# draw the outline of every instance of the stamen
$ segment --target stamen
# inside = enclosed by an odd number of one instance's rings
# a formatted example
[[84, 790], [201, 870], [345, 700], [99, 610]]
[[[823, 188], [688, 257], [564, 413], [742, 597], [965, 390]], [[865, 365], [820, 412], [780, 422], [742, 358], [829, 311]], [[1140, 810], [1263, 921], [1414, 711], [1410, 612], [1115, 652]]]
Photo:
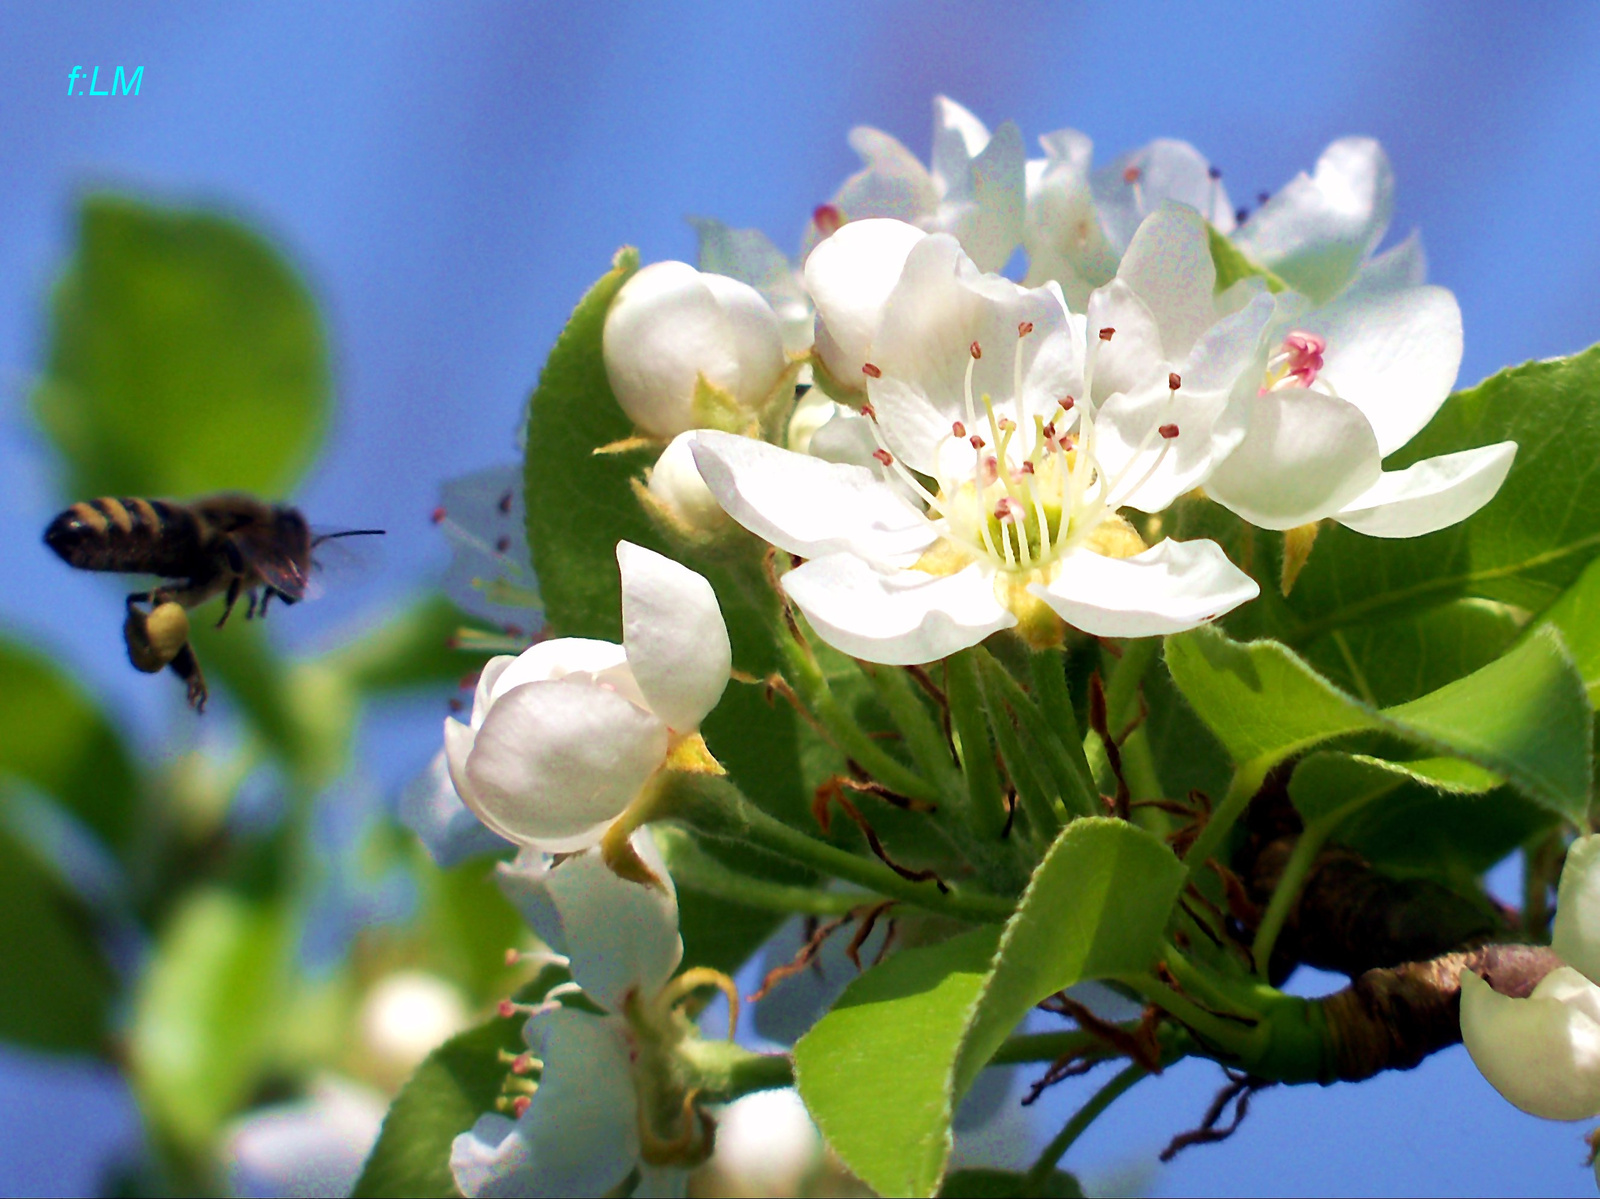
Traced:
[[967, 435], [966, 428], [962, 421], [956, 420], [952, 426], [952, 436], [958, 439], [964, 439]]
[[882, 372], [877, 366], [869, 362], [862, 365], [862, 373], [870, 378], [881, 378]]
[[1018, 334], [1019, 338], [1025, 337], [1033, 331], [1035, 326], [1032, 321], [1024, 321], [1019, 323], [1018, 328]]
[[1098, 331], [1098, 336], [1101, 341], [1106, 342], [1110, 342], [1116, 331], [1114, 327], [1103, 327]]
[[978, 434], [974, 434], [968, 439], [974, 450], [979, 450], [983, 449], [986, 443], [982, 437]]
[[519, 1096], [512, 1100], [511, 1107], [514, 1117], [520, 1119], [526, 1112], [531, 1105], [531, 1096]]
[[1035, 463], [1031, 460], [1027, 460], [1022, 463], [1020, 470], [1021, 474], [1031, 475], [1035, 474]]
[[1176, 438], [1179, 434], [1179, 426], [1173, 422], [1159, 426], [1158, 431], [1160, 436], [1168, 440]]
[[871, 420], [876, 420], [876, 416], [875, 409], [869, 401], [862, 404], [859, 410], [861, 415]]
[[982, 350], [978, 341], [975, 340], [970, 343], [969, 350], [972, 359], [977, 360], [982, 358]]
[[890, 466], [894, 464], [895, 460], [891, 454], [885, 449], [879, 448], [874, 451], [872, 455], [879, 462], [886, 466]]
[[841, 211], [834, 204], [826, 203], [817, 206], [813, 211], [812, 219], [820, 234], [824, 237], [830, 236], [835, 232], [845, 223], [845, 219]]
[[1169, 373], [1169, 389], [1174, 392], [1180, 389], [1181, 385], [1181, 377], [1176, 373]]

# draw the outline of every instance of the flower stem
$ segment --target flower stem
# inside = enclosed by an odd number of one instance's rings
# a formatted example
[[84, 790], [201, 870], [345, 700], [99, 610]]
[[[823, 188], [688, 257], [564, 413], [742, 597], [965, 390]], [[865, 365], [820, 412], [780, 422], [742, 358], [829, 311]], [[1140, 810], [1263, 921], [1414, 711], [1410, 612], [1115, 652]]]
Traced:
[[991, 728], [998, 743], [1010, 777], [1027, 817], [1032, 837], [1043, 847], [1052, 841], [1063, 824], [1050, 794], [1054, 791], [1041, 760], [1045, 755], [1035, 747], [1027, 746], [1013, 723], [1003, 690], [993, 677], [1004, 669], [991, 661], [979, 659], [983, 669], [985, 706]]
[[[1252, 946], [1257, 975], [1266, 979], [1274, 945], [1300, 892], [1302, 886], [1334, 825], [1333, 821], [1317, 820], [1307, 825], [1298, 840], [1277, 882], [1257, 930]], [[1341, 817], [1345, 814], [1342, 809], [1334, 815]]]
[[1083, 735], [1078, 722], [1066, 679], [1064, 655], [1059, 651], [1051, 649], [1033, 653], [1030, 663], [1034, 689], [1050, 729], [1062, 747], [1092, 807], [1096, 792], [1093, 782], [1093, 774], [1083, 750]]
[[881, 898], [877, 893], [828, 891], [806, 886], [776, 882], [746, 874], [727, 865], [698, 845], [685, 830], [667, 825], [657, 825], [653, 833], [676, 885], [715, 898], [772, 911], [820, 916], [841, 916]]
[[1068, 1122], [1046, 1147], [1026, 1175], [1020, 1188], [1025, 1195], [1043, 1195], [1047, 1184], [1059, 1161], [1081, 1135], [1115, 1100], [1146, 1076], [1147, 1072], [1143, 1066], [1136, 1063], [1127, 1066], [1093, 1096]]
[[961, 783], [943, 732], [903, 670], [899, 668], [863, 664], [863, 669], [898, 729], [904, 735], [905, 743], [920, 770], [952, 799], [960, 793]]
[[1260, 787], [1271, 765], [1258, 759], [1242, 764], [1236, 768], [1227, 793], [1193, 843], [1184, 858], [1184, 863], [1190, 874], [1209, 857], [1217, 851], [1237, 820]]
[[[1049, 721], [1036, 703], [998, 660], [980, 649], [980, 659], [986, 680], [999, 689], [1021, 723], [1025, 734], [1039, 752], [1037, 756], [1054, 780], [1064, 806], [1077, 815], [1100, 815], [1094, 797], [1096, 792], [1085, 759], [1081, 774], [1076, 761], [1056, 734]], [[1078, 746], [1078, 756], [1082, 755], [1081, 741]]]
[[1002, 795], [987, 723], [985, 719], [975, 650], [965, 650], [946, 658], [947, 690], [954, 729], [959, 740], [962, 764], [968, 787], [970, 824], [976, 834], [986, 840], [998, 840], [1006, 826], [1008, 815]]

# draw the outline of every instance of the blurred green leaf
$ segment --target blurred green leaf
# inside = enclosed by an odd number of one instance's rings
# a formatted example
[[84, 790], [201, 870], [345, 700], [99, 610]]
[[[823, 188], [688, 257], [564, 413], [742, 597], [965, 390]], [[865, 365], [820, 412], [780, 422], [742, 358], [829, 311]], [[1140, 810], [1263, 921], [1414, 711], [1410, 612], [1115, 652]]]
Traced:
[[374, 629], [339, 646], [319, 659], [317, 664], [344, 677], [357, 692], [384, 693], [442, 684], [454, 684], [480, 668], [485, 655], [471, 653], [456, 646], [456, 635], [465, 626], [477, 624], [444, 596], [436, 593], [418, 599]]
[[417, 873], [424, 890], [423, 923], [427, 967], [459, 983], [477, 1001], [486, 1002], [506, 997], [514, 968], [506, 967], [506, 950], [526, 944], [530, 936], [522, 918], [494, 881], [493, 864], [477, 858], [443, 871], [424, 863]]
[[98, 947], [88, 910], [4, 830], [0, 830], [0, 1038], [36, 1049], [94, 1053], [104, 1052], [114, 979]]
[[1036, 1194], [1049, 1199], [1082, 1199], [1084, 1193], [1075, 1176], [1063, 1171], [1053, 1171], [1041, 1190], [1028, 1191], [1026, 1176], [1022, 1173], [989, 1168], [970, 1168], [951, 1172], [938, 1192], [940, 1199], [1007, 1199], [1026, 1194]]
[[156, 207], [120, 195], [87, 196], [80, 209], [76, 252], [53, 296], [47, 367], [32, 400], [39, 420], [67, 461], [67, 493], [84, 498], [101, 494], [188, 497], [214, 490], [242, 490], [278, 498], [290, 489], [310, 462], [324, 430], [330, 398], [328, 353], [322, 326], [307, 286], [268, 241], [234, 221], [211, 213]]
[[1341, 692], [1283, 645], [1268, 641], [1237, 643], [1209, 626], [1166, 639], [1166, 659], [1171, 674], [1198, 715], [1226, 747], [1236, 763], [1264, 768], [1343, 734], [1367, 730], [1388, 733], [1425, 750], [1465, 760], [1501, 776], [1557, 814], [1579, 822], [1586, 812], [1591, 782], [1592, 713], [1573, 662], [1554, 632], [1542, 631], [1476, 672], [1408, 703], [1380, 710]]
[[274, 1046], [276, 1018], [284, 1011], [292, 948], [291, 927], [284, 908], [213, 887], [188, 893], [163, 929], [135, 997], [131, 1050], [137, 1089], [157, 1126], [194, 1152], [206, 1148], [222, 1122], [248, 1099]]
[[860, 976], [795, 1048], [797, 1086], [830, 1145], [851, 1170], [881, 1194], [931, 1195], [939, 1188], [953, 1143], [951, 1123], [956, 1106], [1000, 1044], [1039, 1001], [1084, 979], [1121, 977], [1149, 970], [1157, 954], [1161, 935], [1183, 879], [1183, 867], [1160, 840], [1121, 821], [1094, 817], [1072, 823], [1058, 836], [1002, 934], [981, 928], [932, 947], [905, 950]]
[[137, 828], [139, 787], [135, 768], [116, 730], [78, 686], [45, 657], [28, 648], [0, 640], [0, 775], [16, 776], [54, 799], [99, 836], [113, 852], [126, 857]]

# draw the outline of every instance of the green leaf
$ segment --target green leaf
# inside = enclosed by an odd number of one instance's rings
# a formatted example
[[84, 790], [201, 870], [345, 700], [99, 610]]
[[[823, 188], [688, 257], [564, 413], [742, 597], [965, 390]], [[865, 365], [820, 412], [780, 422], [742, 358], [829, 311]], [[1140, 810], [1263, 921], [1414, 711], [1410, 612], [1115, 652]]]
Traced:
[[1040, 1190], [1027, 1190], [1026, 1174], [990, 1168], [971, 1168], [951, 1172], [938, 1192], [940, 1199], [1007, 1199], [1026, 1194], [1040, 1195], [1050, 1199], [1082, 1199], [1084, 1193], [1076, 1178], [1067, 1172], [1055, 1170]]
[[1216, 271], [1215, 291], [1219, 294], [1241, 280], [1248, 278], [1262, 278], [1271, 293], [1283, 292], [1287, 286], [1283, 280], [1269, 270], [1253, 262], [1225, 235], [1208, 225], [1209, 246]]
[[1589, 565], [1566, 592], [1542, 614], [1540, 623], [1552, 626], [1560, 632], [1582, 676], [1592, 705], [1600, 698], [1600, 558]]
[[[1432, 768], [1437, 764], [1425, 762], [1399, 763], [1364, 756], [1324, 751], [1309, 755], [1297, 765], [1288, 787], [1291, 799], [1307, 825], [1317, 824], [1332, 828], [1369, 804], [1412, 788], [1427, 792], [1447, 791], [1467, 795], [1481, 794], [1501, 784], [1498, 777], [1473, 765], [1441, 760], [1448, 768], [1443, 771]], [[1449, 773], [1448, 766], [1464, 766], [1466, 771], [1455, 785], [1437, 776]]]
[[1379, 711], [1336, 689], [1282, 644], [1268, 641], [1236, 643], [1214, 628], [1202, 628], [1166, 640], [1168, 669], [1196, 712], [1223, 743], [1236, 763], [1262, 769], [1342, 734], [1368, 730], [1387, 733], [1430, 752], [1459, 758], [1499, 775], [1554, 812], [1578, 822], [1586, 811], [1592, 771], [1590, 742], [1592, 717], [1580, 679], [1558, 636], [1547, 631], [1534, 636], [1488, 666], [1409, 703]]
[[849, 1168], [881, 1194], [935, 1194], [952, 1148], [951, 1115], [979, 1072], [1017, 1023], [1043, 998], [1085, 979], [1124, 977], [1149, 970], [1184, 872], [1162, 841], [1121, 821], [1093, 817], [1073, 822], [1056, 839], [1003, 933], [978, 929], [936, 946], [906, 950], [852, 982], [829, 1013], [795, 1047], [798, 1089], [829, 1143]]
[[44, 1050], [95, 1053], [105, 1052], [114, 979], [99, 950], [88, 910], [8, 834], [0, 829], [0, 1038]]
[[0, 641], [0, 776], [12, 775], [51, 797], [97, 835], [114, 852], [125, 857], [130, 849], [138, 818], [138, 779], [132, 762], [116, 730], [80, 688], [44, 656], [16, 644]]
[[1289, 637], [1296, 645], [1353, 623], [1395, 618], [1466, 594], [1540, 611], [1575, 581], [1600, 548], [1600, 432], [1600, 346], [1573, 356], [1509, 368], [1450, 398], [1427, 428], [1385, 465], [1391, 471], [1427, 457], [1506, 440], [1518, 442], [1517, 458], [1498, 496], [1470, 520], [1425, 537], [1394, 540], [1364, 537], [1336, 525], [1325, 526], [1288, 602], [1294, 621]]
[[352, 687], [364, 693], [388, 693], [441, 684], [453, 684], [476, 671], [485, 657], [457, 647], [456, 636], [463, 627], [478, 625], [443, 595], [434, 593], [423, 596], [379, 626], [318, 659], [320, 665], [345, 676]]
[[519, 1053], [526, 1048], [521, 1032], [524, 1018], [497, 1018], [454, 1037], [429, 1055], [398, 1095], [385, 1119], [380, 1136], [353, 1191], [354, 1199], [408, 1199], [413, 1196], [455, 1199], [458, 1195], [449, 1166], [453, 1138], [470, 1129], [480, 1115], [494, 1111], [509, 1069], [500, 1053]]
[[266, 240], [233, 221], [210, 213], [160, 208], [117, 195], [90, 195], [81, 206], [76, 252], [54, 294], [46, 372], [33, 397], [35, 413], [68, 464], [67, 491], [82, 498], [100, 494], [190, 496], [214, 490], [242, 490], [277, 497], [290, 490], [311, 461], [324, 429], [330, 397], [328, 353], [323, 329], [305, 283]]
[[215, 887], [189, 893], [164, 929], [135, 996], [131, 1048], [136, 1085], [146, 1109], [164, 1131], [194, 1151], [206, 1147], [222, 1122], [248, 1098], [274, 1046], [274, 1016], [282, 1010], [292, 948], [290, 924], [282, 908]]

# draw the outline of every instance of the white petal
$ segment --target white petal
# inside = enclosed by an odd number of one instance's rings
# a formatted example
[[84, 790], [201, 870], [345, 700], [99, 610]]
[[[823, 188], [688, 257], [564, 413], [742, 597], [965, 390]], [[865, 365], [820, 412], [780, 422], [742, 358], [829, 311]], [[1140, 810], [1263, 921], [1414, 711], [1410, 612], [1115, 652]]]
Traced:
[[571, 975], [590, 998], [612, 1012], [620, 1012], [630, 991], [652, 997], [670, 978], [683, 957], [676, 897], [671, 879], [647, 829], [637, 831], [632, 838], [633, 847], [665, 886], [648, 886], [620, 878], [606, 866], [598, 848], [570, 857], [551, 867], [546, 856], [526, 853], [497, 867], [498, 883], [526, 920], [553, 951], [569, 956]]
[[964, 181], [973, 160], [981, 154], [990, 142], [990, 134], [986, 126], [968, 109], [947, 97], [940, 95], [934, 98], [934, 126], [930, 167], [935, 184], [942, 193], [952, 185], [952, 181]]
[[1153, 311], [1125, 279], [1119, 277], [1092, 293], [1088, 301], [1086, 323], [1092, 400], [1099, 406], [1116, 393], [1138, 393], [1163, 386], [1174, 365], [1167, 360], [1162, 342], [1162, 331]]
[[[398, 814], [402, 823], [419, 837], [437, 866], [447, 869], [469, 858], [503, 849], [507, 843], [481, 823], [463, 803], [451, 779], [446, 753], [442, 749], [422, 773], [404, 788], [398, 800]], [[452, 720], [457, 728], [465, 727]]]
[[1461, 314], [1454, 296], [1442, 287], [1427, 286], [1379, 295], [1363, 294], [1341, 299], [1307, 317], [1302, 327], [1327, 339], [1328, 349], [1320, 381], [1340, 397], [1361, 408], [1374, 428], [1383, 457], [1404, 445], [1430, 421], [1449, 394], [1456, 379], [1462, 354]]
[[260, 1108], [233, 1122], [223, 1133], [221, 1152], [233, 1195], [314, 1196], [349, 1195], [379, 1134], [386, 1106], [383, 1096], [363, 1086], [333, 1077], [321, 1078], [307, 1099]]
[[863, 366], [868, 362], [884, 304], [897, 282], [912, 247], [926, 236], [920, 229], [900, 221], [882, 219], [851, 220], [812, 250], [804, 265], [805, 287], [817, 310], [816, 352], [834, 378], [845, 387], [864, 387]]
[[1204, 540], [1178, 542], [1170, 539], [1127, 559], [1112, 559], [1081, 549], [1065, 556], [1049, 585], [1032, 584], [1028, 591], [1043, 600], [1068, 623], [1092, 635], [1126, 637], [1163, 635], [1184, 631], [1211, 620], [1256, 597], [1260, 591], [1255, 581], [1236, 568], [1215, 542]]
[[1248, 432], [1237, 449], [1217, 467], [1205, 485], [1208, 495], [1253, 524], [1266, 529], [1289, 529], [1339, 512], [1376, 482], [1382, 470], [1376, 439], [1364, 415], [1351, 404], [1311, 391], [1292, 389], [1236, 399]]
[[648, 493], [686, 527], [701, 533], [715, 533], [729, 527], [729, 519], [701, 478], [693, 456], [693, 441], [695, 430], [680, 434], [671, 441], [651, 469], [647, 485]]
[[[1140, 222], [1167, 201], [1175, 201], [1197, 210], [1202, 216], [1224, 233], [1232, 231], [1234, 218], [1231, 204], [1219, 178], [1212, 178], [1208, 161], [1190, 144], [1171, 139], [1159, 139], [1126, 154], [1094, 172], [1091, 178], [1095, 201], [1110, 238], [1119, 248], [1128, 246]], [[1130, 179], [1129, 172], [1137, 172], [1137, 179]]]
[[723, 312], [734, 355], [735, 369], [731, 375], [721, 378], [707, 371], [708, 380], [730, 392], [738, 403], [746, 409], [755, 410], [766, 400], [786, 366], [782, 329], [776, 313], [764, 297], [748, 284], [722, 275], [701, 273], [701, 282], [712, 292]]
[[621, 814], [665, 757], [669, 733], [663, 722], [607, 687], [567, 682], [535, 682], [515, 688], [497, 700], [466, 761], [467, 790], [461, 796], [478, 817], [505, 838], [552, 852], [569, 852], [597, 843], [609, 823]]
[[1167, 204], [1141, 222], [1118, 269], [1118, 278], [1126, 282], [1150, 309], [1159, 327], [1165, 357], [1182, 361], [1200, 336], [1217, 320], [1213, 295], [1216, 275], [1204, 221], [1194, 209]]
[[579, 682], [586, 682], [614, 671], [626, 663], [626, 653], [623, 646], [614, 642], [585, 638], [557, 638], [535, 644], [495, 674], [490, 684], [491, 703], [512, 689], [530, 682], [559, 681], [569, 679]]
[[1552, 932], [1552, 949], [1569, 965], [1593, 981], [1600, 976], [1600, 834], [1577, 838], [1569, 847], [1559, 885], [1557, 910]]
[[849, 554], [835, 554], [810, 561], [783, 577], [784, 590], [803, 611], [821, 638], [833, 647], [862, 660], [889, 665], [926, 664], [973, 645], [995, 631], [1015, 626], [1016, 618], [995, 599], [991, 574], [975, 564], [952, 576], [936, 576], [912, 569], [882, 571]]
[[[1507, 1100], [1525, 1112], [1547, 1119], [1578, 1120], [1600, 1115], [1600, 1024], [1589, 1013], [1593, 1006], [1547, 996], [1555, 987], [1521, 1000], [1497, 994], [1488, 983], [1469, 971], [1462, 971], [1460, 1021], [1463, 1040], [1478, 1070]], [[1576, 971], [1561, 967], [1553, 975], [1570, 974], [1593, 989]], [[1571, 980], [1563, 978], [1557, 984], [1570, 984]]]
[[913, 561], [936, 537], [926, 517], [867, 469], [794, 453], [755, 440], [704, 430], [696, 438], [695, 455], [702, 476], [726, 511], [749, 531], [786, 551], [810, 558], [842, 550], [885, 562]]
[[1419, 287], [1426, 283], [1427, 263], [1419, 232], [1415, 231], [1398, 244], [1365, 262], [1352, 283], [1341, 295], [1341, 299], [1364, 296], [1377, 296]]
[[952, 181], [940, 203], [937, 220], [939, 230], [954, 234], [982, 271], [1002, 270], [1022, 238], [1025, 207], [1025, 151], [1020, 133], [1012, 122], [1005, 122], [960, 178]]
[[795, 267], [788, 258], [762, 231], [755, 229], [733, 229], [714, 219], [690, 217], [699, 239], [698, 267], [702, 272], [724, 275], [751, 285], [767, 301], [780, 321], [785, 351], [802, 354], [811, 347], [813, 315]]
[[1050, 279], [1059, 282], [1073, 311], [1083, 312], [1090, 290], [1109, 281], [1117, 271], [1118, 256], [1107, 240], [1091, 195], [1088, 172], [1092, 153], [1091, 140], [1076, 130], [1066, 129], [1039, 137], [1048, 158], [1026, 164], [1027, 203], [1023, 238], [1030, 259], [1026, 284], [1034, 287]]
[[1517, 450], [1517, 443], [1508, 441], [1422, 460], [1400, 471], [1382, 473], [1376, 483], [1335, 516], [1340, 523], [1369, 536], [1396, 538], [1420, 536], [1465, 520], [1491, 500], [1505, 480]]
[[1346, 286], [1388, 227], [1394, 204], [1393, 171], [1380, 144], [1370, 138], [1350, 137], [1333, 142], [1320, 157], [1313, 177], [1301, 173], [1257, 211], [1234, 235], [1235, 243], [1249, 256], [1319, 303], [1329, 300]]
[[692, 732], [721, 698], [731, 670], [731, 649], [718, 601], [710, 584], [701, 575], [653, 551], [622, 540], [615, 548], [621, 574], [624, 644], [631, 672], [652, 711], [676, 732]]
[[454, 1138], [450, 1163], [456, 1184], [466, 1198], [524, 1196], [581, 1196], [606, 1194], [625, 1180], [638, 1162], [637, 1095], [631, 1076], [627, 1036], [622, 1021], [563, 1008], [529, 1020], [527, 1034], [531, 1049], [546, 1065], [526, 1111], [514, 1122], [502, 1115], [482, 1115], [470, 1131]]
[[863, 170], [850, 177], [834, 195], [832, 202], [847, 222], [854, 223], [867, 219], [890, 218], [914, 223], [931, 214], [937, 208], [938, 192], [933, 178], [917, 157], [891, 135], [871, 127], [861, 126], [850, 130], [847, 142], [863, 161]]

